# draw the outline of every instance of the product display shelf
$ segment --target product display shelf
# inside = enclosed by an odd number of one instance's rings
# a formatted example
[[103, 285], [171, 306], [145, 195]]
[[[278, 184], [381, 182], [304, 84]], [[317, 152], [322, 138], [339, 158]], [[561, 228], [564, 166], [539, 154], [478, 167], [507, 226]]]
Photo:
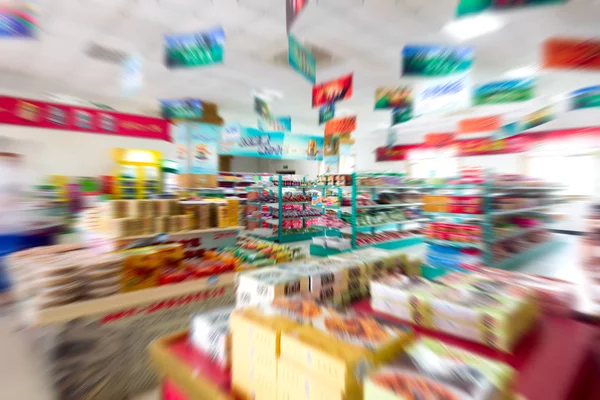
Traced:
[[[421, 207], [423, 203], [419, 202], [411, 202], [387, 204], [365, 205], [358, 205], [358, 197], [359, 193], [368, 193], [375, 199], [380, 191], [392, 191], [396, 193], [402, 193], [403, 190], [424, 190], [424, 185], [397, 184], [383, 185], [369, 185], [359, 184], [359, 180], [364, 176], [359, 173], [353, 173], [352, 178], [352, 188], [351, 213], [350, 224], [351, 222], [351, 247], [354, 249], [371, 246], [391, 250], [413, 245], [421, 242], [423, 238], [421, 235], [371, 244], [361, 245], [357, 244], [357, 234], [369, 229], [373, 236], [378, 229], [383, 230], [390, 229], [401, 230], [408, 221], [404, 221], [400, 222], [392, 221], [388, 224], [381, 223], [377, 223], [370, 225], [357, 225], [357, 216], [360, 211], [374, 210], [379, 209], [404, 209], [408, 208]], [[402, 179], [405, 174], [387, 174], [388, 176], [392, 175], [397, 178]], [[424, 222], [425, 218], [420, 218], [418, 222]]]
[[522, 186], [494, 185], [487, 178], [483, 184], [459, 184], [429, 185], [432, 194], [441, 189], [444, 193], [451, 192], [453, 196], [460, 196], [465, 191], [476, 191], [474, 196], [482, 197], [483, 201], [482, 214], [470, 214], [443, 212], [435, 212], [427, 211], [422, 214], [435, 218], [450, 219], [454, 221], [471, 221], [482, 226], [482, 241], [478, 243], [467, 243], [444, 240], [427, 239], [428, 244], [438, 245], [455, 248], [473, 248], [482, 250], [482, 260], [484, 265], [502, 269], [513, 269], [519, 265], [552, 248], [552, 240], [541, 243], [521, 253], [515, 254], [511, 258], [498, 262], [494, 261], [492, 247], [494, 243], [512, 238], [543, 229], [539, 226], [530, 229], [526, 229], [497, 237], [494, 232], [494, 219], [498, 217], [533, 214], [544, 214], [546, 210], [554, 205], [548, 204], [511, 210], [492, 210], [492, 199], [497, 196], [499, 191], [503, 192], [520, 191], [526, 189], [530, 189], [549, 192], [564, 189], [559, 186]]
[[538, 257], [550, 251], [554, 251], [565, 244], [562, 240], [554, 239], [536, 245], [505, 260], [500, 261], [493, 265], [495, 268], [507, 270], [511, 270]]

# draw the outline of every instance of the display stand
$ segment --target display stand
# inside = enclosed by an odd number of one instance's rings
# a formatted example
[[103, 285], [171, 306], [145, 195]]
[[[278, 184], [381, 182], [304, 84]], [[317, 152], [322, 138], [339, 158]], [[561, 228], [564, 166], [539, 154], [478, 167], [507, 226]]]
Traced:
[[[512, 354], [499, 352], [482, 345], [418, 327], [384, 314], [372, 312], [368, 299], [354, 305], [355, 311], [373, 315], [384, 320], [389, 320], [413, 326], [418, 336], [424, 336], [434, 338], [450, 345], [457, 346], [480, 355], [509, 364], [518, 371], [516, 393], [527, 399], [562, 400], [571, 398], [576, 399], [596, 399], [598, 385], [593, 382], [599, 371], [598, 366], [593, 365], [594, 350], [597, 328], [567, 318], [548, 316], [543, 316], [536, 330], [522, 340]], [[185, 395], [187, 399], [231, 399], [229, 371], [222, 368], [210, 360], [208, 356], [195, 349], [188, 340], [187, 331], [159, 339], [150, 348], [151, 357], [159, 371], [167, 378], [167, 382], [163, 381], [163, 399], [170, 399], [170, 395]]]

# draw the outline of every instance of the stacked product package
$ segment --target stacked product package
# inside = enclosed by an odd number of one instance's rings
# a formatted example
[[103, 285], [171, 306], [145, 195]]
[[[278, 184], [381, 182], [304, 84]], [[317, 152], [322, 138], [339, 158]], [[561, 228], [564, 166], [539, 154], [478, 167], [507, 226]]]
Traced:
[[403, 353], [392, 362], [369, 375], [364, 384], [364, 400], [448, 399], [498, 400], [512, 398], [516, 379], [516, 371], [507, 365], [430, 339], [421, 339], [409, 345]]
[[295, 272], [281, 269], [274, 267], [269, 267], [247, 272], [240, 275], [238, 279], [238, 287], [236, 293], [236, 303], [238, 307], [244, 307], [272, 301], [281, 297], [288, 297], [308, 293], [309, 287], [309, 278], [295, 273]]
[[220, 365], [225, 368], [230, 365], [231, 344], [230, 341], [230, 315], [234, 309], [227, 308], [194, 315], [191, 320], [190, 339], [191, 343], [198, 349], [209, 356]]
[[234, 311], [231, 322], [232, 340], [232, 385], [236, 395], [243, 399], [280, 399], [284, 400], [305, 399], [311, 400], [324, 399], [362, 399], [362, 384], [365, 376], [373, 366], [381, 365], [397, 356], [412, 338], [412, 331], [404, 326], [383, 324], [365, 315], [339, 313], [320, 305], [308, 296], [306, 297], [280, 298], [271, 303]]
[[436, 282], [416, 277], [410, 278], [400, 275], [389, 275], [371, 282], [371, 303], [374, 310], [388, 314], [426, 328], [442, 332], [465, 339], [477, 342], [492, 348], [508, 352], [512, 350], [519, 339], [531, 329], [537, 319], [538, 309], [534, 291], [528, 288], [495, 281], [481, 275], [456, 273], [448, 275]]

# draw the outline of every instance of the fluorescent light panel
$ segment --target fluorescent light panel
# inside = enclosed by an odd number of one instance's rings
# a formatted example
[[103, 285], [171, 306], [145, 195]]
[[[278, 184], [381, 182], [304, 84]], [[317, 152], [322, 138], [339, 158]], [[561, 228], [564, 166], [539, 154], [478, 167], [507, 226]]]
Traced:
[[497, 31], [504, 27], [504, 22], [496, 16], [484, 14], [480, 14], [475, 16], [462, 18], [454, 20], [445, 25], [443, 29], [446, 33], [461, 41], [472, 39], [476, 37], [496, 31]]

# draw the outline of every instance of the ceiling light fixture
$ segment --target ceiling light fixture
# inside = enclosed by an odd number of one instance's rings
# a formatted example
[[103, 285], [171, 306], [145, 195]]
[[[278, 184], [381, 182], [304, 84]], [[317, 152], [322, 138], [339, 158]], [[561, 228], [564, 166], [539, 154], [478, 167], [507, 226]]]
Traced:
[[517, 78], [530, 77], [537, 74], [538, 70], [538, 68], [534, 66], [526, 66], [518, 68], [517, 68], [510, 70], [505, 73], [506, 76], [513, 78]]
[[475, 16], [462, 18], [454, 20], [446, 24], [443, 29], [446, 33], [452, 36], [456, 39], [462, 41], [468, 40], [486, 34], [499, 30], [504, 27], [505, 23], [499, 17], [486, 14], [480, 14]]

